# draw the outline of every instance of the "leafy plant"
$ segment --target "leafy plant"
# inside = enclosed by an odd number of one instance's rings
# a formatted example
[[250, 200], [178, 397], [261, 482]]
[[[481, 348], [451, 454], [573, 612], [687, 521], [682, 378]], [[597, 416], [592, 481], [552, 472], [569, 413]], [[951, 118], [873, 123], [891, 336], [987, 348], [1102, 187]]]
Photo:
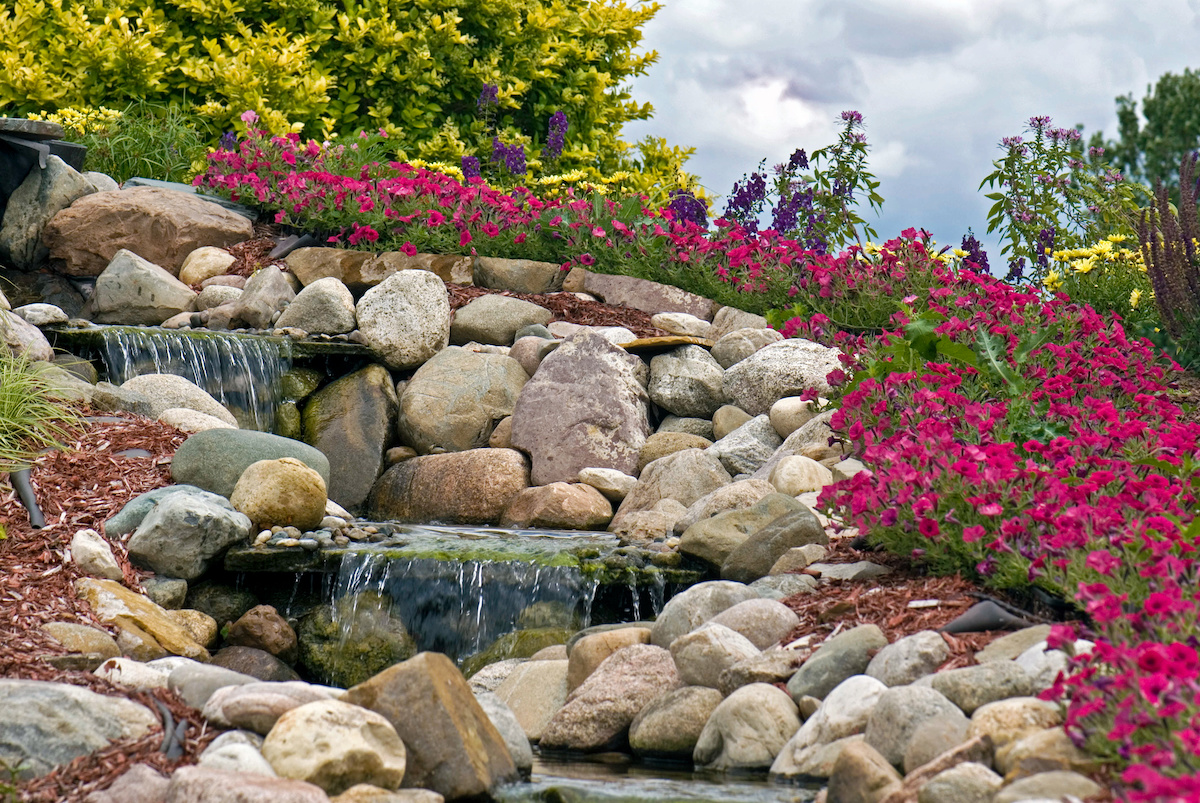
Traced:
[[1103, 240], [1082, 248], [1059, 250], [1052, 252], [1052, 268], [1043, 280], [1043, 285], [1052, 292], [1063, 292], [1074, 302], [1089, 304], [1100, 313], [1116, 313], [1129, 325], [1149, 324], [1153, 327], [1159, 324], [1159, 317], [1153, 301], [1153, 289], [1141, 251], [1119, 246], [1128, 238], [1124, 235], [1110, 235]]
[[1200, 146], [1200, 70], [1185, 69], [1180, 75], [1168, 72], [1159, 77], [1153, 87], [1147, 86], [1140, 111], [1132, 93], [1115, 98], [1118, 123], [1117, 139], [1106, 141], [1101, 132], [1093, 136], [1091, 144], [1104, 147], [1110, 155], [1110, 161], [1119, 167], [1125, 174], [1151, 185], [1161, 181], [1173, 190], [1178, 176], [1177, 164]]
[[1030, 117], [1027, 128], [1029, 139], [1021, 136], [1004, 137], [1001, 144], [1007, 152], [1004, 158], [993, 163], [995, 169], [979, 185], [996, 189], [985, 196], [994, 202], [988, 213], [988, 233], [999, 230], [1003, 242], [1001, 253], [1009, 259], [1008, 281], [1018, 282], [1027, 277], [1041, 283], [1049, 270], [1053, 251], [1080, 248], [1112, 234], [1133, 235], [1141, 198], [1149, 196], [1148, 189], [1125, 179], [1122, 174], [1103, 160], [1103, 149], [1092, 148], [1089, 159], [1084, 160], [1079, 130], [1052, 127], [1049, 116]]
[[72, 412], [54, 399], [51, 386], [42, 374], [45, 363], [31, 362], [23, 357], [12, 356], [6, 349], [0, 349], [0, 471], [11, 471], [29, 468], [39, 451], [49, 448], [61, 447], [63, 440], [67, 437], [76, 417]]

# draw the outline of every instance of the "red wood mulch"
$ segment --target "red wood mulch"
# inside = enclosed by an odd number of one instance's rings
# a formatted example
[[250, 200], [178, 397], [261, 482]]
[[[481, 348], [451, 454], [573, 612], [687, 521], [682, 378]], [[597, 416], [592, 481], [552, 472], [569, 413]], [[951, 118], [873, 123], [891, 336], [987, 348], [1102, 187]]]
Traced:
[[554, 315], [554, 320], [594, 326], [624, 326], [640, 338], [663, 336], [669, 333], [650, 325], [650, 314], [632, 309], [579, 298], [571, 293], [563, 292], [544, 294], [525, 294], [506, 291], [497, 291], [472, 285], [458, 285], [447, 283], [452, 311], [483, 295], [498, 294], [529, 301], [550, 310]]

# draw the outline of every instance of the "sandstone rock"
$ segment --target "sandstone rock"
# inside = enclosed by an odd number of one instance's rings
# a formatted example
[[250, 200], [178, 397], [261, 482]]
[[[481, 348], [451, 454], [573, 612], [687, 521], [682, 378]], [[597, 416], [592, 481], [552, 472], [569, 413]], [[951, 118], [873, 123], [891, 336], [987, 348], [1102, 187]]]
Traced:
[[[510, 415], [504, 417], [497, 423], [488, 438], [487, 445], [493, 448], [501, 448], [512, 449], [511, 437], [512, 425], [512, 419]], [[414, 454], [411, 456], [416, 456], [416, 450], [412, 450]]]
[[114, 639], [107, 633], [97, 628], [69, 622], [49, 622], [41, 626], [42, 631], [60, 644], [68, 651], [68, 655], [47, 657], [47, 663], [64, 668], [82, 667], [86, 669], [91, 669], [119, 655], [120, 651]]
[[373, 364], [340, 378], [313, 394], [303, 409], [304, 440], [323, 453], [329, 462], [330, 474], [327, 496], [347, 508], [359, 508], [384, 469], [384, 454], [391, 440], [398, 415], [398, 402], [390, 374], [380, 365]]
[[774, 600], [764, 599], [750, 599], [732, 606], [711, 619], [710, 623], [723, 625], [744, 636], [759, 650], [763, 650], [781, 641], [799, 624], [799, 617], [788, 607]]
[[615, 469], [590, 467], [579, 470], [578, 481], [594, 488], [606, 497], [610, 502], [619, 504], [628, 494], [636, 484], [636, 478]]
[[1055, 770], [1087, 772], [1095, 768], [1097, 760], [1076, 746], [1062, 727], [1055, 727], [1036, 731], [1009, 743], [995, 754], [996, 769], [1005, 776], [1015, 775], [1021, 777]]
[[72, 560], [84, 573], [94, 577], [118, 581], [123, 580], [123, 572], [114, 555], [108, 542], [94, 530], [84, 529], [76, 532], [70, 543], [70, 552]]
[[227, 686], [215, 690], [204, 704], [202, 714], [207, 721], [219, 728], [234, 728], [245, 729], [261, 735], [267, 735], [283, 714], [305, 704], [331, 700], [331, 693], [329, 689], [297, 681], [285, 682], [258, 682]]
[[835, 687], [851, 676], [858, 675], [865, 671], [874, 652], [887, 645], [887, 639], [876, 625], [859, 625], [824, 642], [788, 683], [788, 690], [797, 701], [804, 696], [823, 698]]
[[405, 270], [423, 270], [433, 273], [445, 282], [466, 285], [472, 284], [472, 257], [468, 255], [418, 253], [410, 255], [403, 252], [386, 252], [370, 257], [358, 270], [358, 278], [352, 272], [344, 280], [356, 292], [361, 292], [369, 287], [379, 283], [392, 274]]
[[233, 320], [253, 329], [269, 329], [273, 320], [295, 297], [296, 293], [287, 279], [287, 275], [273, 265], [268, 265], [254, 272], [247, 280], [242, 293], [233, 304]]
[[159, 716], [141, 705], [126, 699], [106, 696], [70, 684], [0, 678], [0, 703], [6, 713], [0, 723], [0, 757], [8, 767], [18, 771], [18, 777], [27, 780], [43, 775], [51, 770], [76, 758], [105, 748], [114, 740], [139, 738], [160, 725]]
[[196, 642], [208, 649], [216, 645], [219, 635], [219, 627], [212, 617], [200, 611], [189, 609], [169, 609], [166, 613], [184, 628]]
[[730, 510], [698, 522], [687, 529], [680, 538], [679, 551], [717, 567], [722, 566], [735, 550], [740, 546], [755, 532], [782, 516], [805, 508], [792, 497], [776, 493], [768, 495], [750, 507], [742, 510]]
[[711, 335], [714, 327], [710, 322], [687, 313], [677, 312], [667, 312], [653, 315], [650, 322], [652, 326], [675, 335], [708, 339]]
[[188, 253], [181, 264], [177, 277], [186, 285], [198, 285], [207, 280], [224, 274], [234, 263], [236, 259], [232, 254], [222, 248], [211, 246], [203, 246]]
[[516, 767], [503, 739], [473, 696], [466, 682], [450, 660], [437, 653], [421, 653], [405, 662], [395, 665], [346, 692], [343, 702], [362, 706], [383, 715], [396, 729], [407, 750], [406, 785], [432, 789], [451, 800], [486, 795], [496, 784], [517, 779]]
[[228, 424], [236, 426], [237, 422], [232, 413], [204, 390], [183, 377], [167, 374], [144, 374], [132, 378], [121, 385], [121, 389], [140, 394], [147, 398], [150, 406], [149, 417], [156, 417], [166, 410], [173, 408], [187, 408], [215, 417]]
[[760, 650], [745, 637], [729, 628], [711, 620], [697, 628], [676, 638], [670, 645], [671, 654], [682, 682], [687, 685], [719, 688], [719, 680], [722, 672], [739, 662], [758, 655]]
[[801, 725], [795, 705], [786, 693], [769, 684], [751, 684], [735, 691], [714, 710], [700, 736], [693, 754], [694, 761], [699, 766], [716, 770], [757, 769], [770, 767], [776, 756]]
[[864, 742], [853, 742], [846, 745], [839, 755], [834, 765], [827, 789], [827, 803], [877, 803], [894, 790], [899, 788], [902, 780], [900, 776], [877, 751]]
[[689, 686], [672, 691], [650, 703], [637, 714], [630, 726], [629, 739], [631, 748], [637, 755], [658, 758], [691, 759], [701, 734], [712, 713], [722, 701], [721, 693], [712, 688]]
[[865, 733], [866, 743], [878, 750], [893, 766], [902, 766], [909, 743], [918, 727], [928, 720], [943, 719], [953, 722], [965, 722], [965, 717], [953, 703], [933, 689], [911, 685], [890, 688], [883, 694], [871, 715]]
[[554, 316], [550, 310], [528, 301], [497, 294], [487, 294], [472, 300], [455, 312], [451, 323], [450, 342], [457, 345], [473, 342], [508, 346], [513, 344], [516, 332], [532, 324], [548, 324]]
[[328, 277], [309, 284], [285, 307], [274, 325], [277, 328], [295, 327], [311, 334], [340, 334], [352, 331], [356, 325], [354, 298], [349, 289], [336, 277]]
[[518, 397], [529, 377], [516, 361], [503, 355], [477, 353], [456, 346], [442, 350], [418, 369], [399, 398], [400, 410], [398, 425], [401, 439], [422, 454], [473, 449], [487, 445], [496, 423], [512, 414]]
[[709, 418], [728, 400], [722, 387], [724, 370], [703, 347], [688, 344], [654, 357], [650, 360], [650, 377], [648, 392], [651, 400], [660, 407], [677, 416]]
[[357, 304], [356, 314], [359, 330], [365, 342], [389, 368], [400, 370], [419, 366], [448, 344], [450, 324], [450, 310], [447, 291], [443, 282], [428, 271], [406, 270], [391, 275], [365, 293]]
[[756, 598], [757, 594], [742, 584], [724, 581], [710, 581], [695, 585], [676, 595], [669, 600], [653, 624], [651, 631], [651, 644], [667, 648], [677, 638], [709, 621], [718, 614], [744, 601]]
[[246, 219], [196, 195], [157, 188], [140, 187], [116, 192], [99, 192], [82, 197], [51, 220], [43, 231], [43, 240], [49, 249], [52, 263], [69, 276], [97, 276], [119, 250], [127, 249], [177, 275], [186, 256], [201, 246], [225, 247], [253, 238], [252, 224]]
[[164, 575], [190, 580], [203, 576], [211, 560], [221, 555], [231, 546], [249, 538], [251, 531], [250, 519], [235, 509], [229, 501], [215, 494], [185, 491], [171, 494], [160, 501], [141, 521], [128, 542], [129, 557], [134, 562]]
[[765, 347], [783, 340], [783, 336], [775, 330], [763, 327], [759, 328], [744, 328], [725, 333], [717, 339], [711, 351], [712, 355], [723, 368], [728, 369]]
[[159, 324], [173, 316], [193, 309], [197, 294], [166, 270], [131, 251], [123, 249], [116, 253], [97, 278], [92, 298], [95, 309], [94, 320], [99, 323], [145, 324]]
[[655, 646], [638, 644], [623, 648], [606, 659], [588, 679], [569, 696], [566, 705], [555, 714], [542, 734], [541, 745], [543, 749], [565, 749], [591, 751], [608, 749], [623, 741], [635, 716], [652, 701], [682, 685], [670, 655], [666, 650]]
[[194, 640], [190, 632], [170, 616], [168, 612], [151, 602], [148, 598], [130, 591], [114, 581], [89, 578], [83, 578], [75, 582], [76, 593], [87, 603], [98, 620], [122, 630], [133, 630], [151, 639], [164, 650], [176, 655], [208, 661], [208, 651]]
[[315, 784], [329, 794], [338, 794], [359, 783], [367, 783], [387, 789], [398, 789], [405, 775], [406, 754], [405, 747], [392, 724], [376, 712], [336, 700], [323, 700], [303, 704], [283, 714], [268, 733], [262, 747], [263, 755], [279, 775]]
[[712, 416], [714, 435], [718, 440], [728, 435], [747, 422], [751, 420], [752, 416], [737, 406], [726, 404], [719, 408]]
[[532, 742], [539, 742], [551, 718], [565, 704], [568, 693], [568, 660], [531, 660], [515, 666], [510, 674], [495, 690], [495, 694], [512, 710], [526, 738]]
[[602, 530], [612, 518], [612, 506], [600, 492], [585, 484], [556, 482], [548, 485], [529, 488], [517, 493], [501, 517], [500, 524], [505, 527], [580, 530]]
[[877, 653], [866, 669], [866, 674], [879, 680], [889, 687], [907, 685], [924, 676], [933, 673], [949, 656], [949, 649], [943, 637], [935, 631], [922, 631], [885, 646]]
[[668, 285], [634, 277], [593, 273], [577, 267], [573, 268], [562, 285], [563, 289], [572, 292], [586, 292], [609, 304], [633, 308], [653, 315], [662, 312], [684, 312], [704, 320], [712, 320], [714, 305], [712, 301]]
[[657, 460], [686, 449], [706, 449], [712, 443], [701, 437], [685, 433], [664, 433], [656, 432], [647, 439], [639, 451], [636, 472], [639, 476], [647, 465]]
[[[492, 289], [529, 294], [538, 294], [554, 292], [562, 288], [565, 275], [558, 264], [531, 260], [476, 256], [473, 261], [473, 271], [472, 276], [474, 284]], [[539, 323], [549, 323], [547, 319]]]
[[79, 198], [94, 191], [85, 177], [64, 162], [59, 156], [49, 155], [44, 167], [34, 166], [8, 200], [0, 230], [0, 261], [27, 272], [42, 267], [50, 252], [42, 241], [42, 230], [52, 218]]
[[367, 263], [379, 258], [366, 251], [327, 247], [308, 247], [295, 249], [283, 259], [288, 268], [306, 287], [324, 279], [332, 278], [337, 280], [353, 291], [361, 293], [395, 271], [382, 271], [374, 281], [367, 281], [363, 274], [363, 268]]
[[325, 483], [318, 473], [293, 457], [273, 460], [261, 460], [246, 468], [229, 500], [233, 507], [248, 517], [256, 530], [269, 529], [274, 526], [294, 526], [304, 531], [315, 530], [323, 520], [326, 497]]
[[239, 478], [248, 466], [260, 460], [290, 457], [299, 460], [320, 474], [328, 487], [330, 480], [329, 460], [318, 450], [302, 442], [268, 433], [245, 430], [228, 429], [203, 431], [192, 435], [176, 450], [171, 467], [174, 482], [190, 484], [226, 497], [232, 494]]
[[176, 770], [172, 775], [165, 799], [173, 803], [328, 803], [329, 798], [319, 786], [302, 781], [243, 772], [235, 772], [204, 766], [184, 766]]
[[556, 481], [575, 482], [580, 469], [588, 467], [613, 468], [631, 474], [637, 465], [638, 452], [649, 433], [649, 404], [645, 389], [648, 372], [644, 362], [596, 335], [588, 333], [571, 337], [541, 363], [536, 374], [523, 388], [513, 410], [512, 440], [514, 447], [531, 454], [533, 484], [541, 485]]
[[445, 797], [432, 791], [424, 789], [403, 789], [391, 791], [367, 784], [359, 784], [330, 799], [334, 803], [444, 803]]
[[417, 457], [390, 467], [376, 483], [367, 504], [368, 514], [376, 519], [426, 523], [432, 521], [469, 524], [496, 524], [515, 496], [529, 486], [529, 467], [524, 455], [513, 450], [486, 448], [461, 452]]
[[779, 492], [794, 496], [820, 490], [833, 482], [832, 472], [823, 465], [808, 457], [801, 455], [791, 455], [779, 461], [770, 474], [770, 482]]
[[1061, 725], [1063, 718], [1060, 706], [1034, 697], [1016, 697], [986, 704], [975, 710], [971, 717], [968, 738], [984, 735], [989, 736], [998, 751], [1002, 750], [1005, 746], [1034, 732]]
[[11, 312], [0, 310], [0, 342], [12, 355], [23, 356], [31, 361], [49, 361], [53, 359], [53, 351], [48, 341], [38, 328]]
[[818, 519], [807, 506], [797, 503], [800, 507], [783, 513], [756, 529], [729, 553], [722, 564], [721, 573], [723, 578], [743, 582], [753, 582], [771, 572], [771, 567], [789, 550], [810, 545], [827, 545], [830, 541]]
[[287, 663], [294, 663], [297, 656], [297, 637], [295, 631], [273, 606], [266, 605], [258, 605], [246, 612], [231, 625], [225, 635], [226, 643], [231, 645], [252, 647], [266, 651]]
[[231, 424], [220, 418], [188, 408], [175, 407], [163, 410], [157, 417], [158, 421], [188, 434], [192, 434], [212, 429], [239, 429], [235, 424]]

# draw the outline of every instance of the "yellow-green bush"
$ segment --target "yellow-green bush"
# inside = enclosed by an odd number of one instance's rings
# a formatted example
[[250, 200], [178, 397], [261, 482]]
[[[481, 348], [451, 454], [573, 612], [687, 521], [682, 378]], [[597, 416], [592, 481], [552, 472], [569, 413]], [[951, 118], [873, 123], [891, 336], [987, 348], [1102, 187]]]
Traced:
[[[457, 163], [463, 154], [489, 155], [494, 133], [507, 143], [521, 142], [535, 159], [552, 113], [563, 110], [570, 123], [565, 150], [554, 171], [586, 170], [596, 178], [625, 169], [646, 175], [645, 190], [661, 179], [672, 180], [690, 151], [649, 138], [635, 146], [620, 141], [623, 123], [650, 117], [651, 106], [634, 101], [625, 86], [629, 78], [645, 73], [657, 54], [636, 52], [643, 26], [660, 8], [656, 3], [631, 7], [623, 0], [283, 0], [148, 0], [136, 9], [107, 0], [10, 0], [0, 5], [0, 39], [13, 45], [0, 55], [0, 113], [17, 116], [63, 108], [119, 105], [138, 99], [192, 108], [206, 120], [212, 134], [243, 127], [238, 115], [252, 109], [277, 134], [299, 122], [310, 137], [384, 128], [403, 146], [399, 156]], [[493, 131], [476, 113], [476, 101], [483, 84], [498, 85], [500, 104]]]

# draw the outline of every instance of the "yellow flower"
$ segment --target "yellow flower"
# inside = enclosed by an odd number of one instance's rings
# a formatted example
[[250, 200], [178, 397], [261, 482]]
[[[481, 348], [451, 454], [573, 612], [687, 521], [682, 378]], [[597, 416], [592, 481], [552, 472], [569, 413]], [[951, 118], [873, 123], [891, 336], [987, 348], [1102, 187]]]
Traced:
[[1043, 280], [1043, 284], [1050, 292], [1055, 292], [1062, 286], [1063, 282], [1061, 275], [1056, 271], [1050, 271]]
[[1142, 293], [1141, 289], [1134, 289], [1131, 293], [1129, 300], [1129, 304], [1132, 309], [1136, 309], [1137, 308], [1142, 297]]
[[1127, 235], [1117, 234], [1111, 234], [1106, 238], [1109, 242], [1116, 243], [1121, 243], [1127, 239]]
[[879, 254], [880, 250], [879, 246], [872, 242], [869, 241], [863, 245], [863, 251], [867, 254], [873, 256]]
[[959, 258], [964, 258], [970, 254], [966, 251], [960, 248], [953, 248], [953, 255]]
[[1089, 258], [1075, 260], [1070, 263], [1075, 273], [1081, 274], [1085, 274], [1091, 271], [1095, 266], [1095, 257], [1087, 257]]

